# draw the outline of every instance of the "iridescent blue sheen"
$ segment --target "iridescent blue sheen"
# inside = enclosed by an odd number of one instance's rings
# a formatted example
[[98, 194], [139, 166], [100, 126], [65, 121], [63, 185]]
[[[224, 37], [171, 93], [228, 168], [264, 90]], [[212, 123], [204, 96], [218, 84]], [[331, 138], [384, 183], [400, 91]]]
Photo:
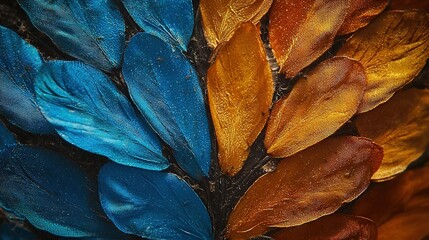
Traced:
[[9, 122], [27, 131], [40, 134], [53, 133], [55, 132], [39, 110], [36, 102], [33, 83], [36, 74], [43, 63], [43, 60], [36, 49], [19, 37], [16, 33], [9, 29], [0, 26], [0, 113], [7, 118]]
[[119, 229], [126, 233], [135, 234], [150, 239], [176, 239], [197, 240], [212, 239], [212, 233], [211, 220], [205, 207], [198, 196], [186, 182], [171, 173], [148, 171], [140, 169], [118, 165], [113, 163], [109, 163], [102, 168], [99, 175], [99, 188], [101, 203], [107, 215]]
[[34, 226], [56, 235], [72, 237], [95, 236], [116, 236], [120, 234], [105, 217], [97, 199], [95, 181], [90, 181], [84, 172], [73, 162], [53, 152], [37, 148], [24, 146], [15, 146], [2, 151], [0, 155], [0, 203], [9, 209], [24, 217]]
[[17, 0], [21, 7], [25, 10], [34, 26], [49, 37], [60, 50], [82, 61], [106, 71], [111, 71], [120, 66], [125, 43], [125, 26], [123, 18], [120, 12], [117, 8], [113, 0], [57, 0], [53, 1], [39, 0]]
[[106, 156], [117, 163], [153, 170], [162, 170], [169, 166], [168, 160], [163, 157], [159, 139], [137, 110], [136, 111], [125, 96], [121, 94], [107, 76], [95, 68], [80, 62], [52, 61], [45, 64], [39, 72], [36, 78], [35, 89], [38, 103], [47, 119], [55, 128], [59, 135], [69, 142], [85, 150]]
[[193, 31], [194, 23], [194, 15], [192, 3], [192, 0], [121, 0], [127, 10], [139, 26], [146, 32], [159, 37], [164, 41], [185, 51], [186, 51]]
[[211, 157], [211, 145], [208, 121], [203, 95], [196, 72], [184, 55], [177, 49], [164, 42], [159, 38], [146, 33], [141, 33], [133, 37], [126, 49], [124, 59], [123, 74], [132, 99], [152, 127], [165, 142], [171, 146], [178, 164], [193, 178], [198, 179], [208, 175]]

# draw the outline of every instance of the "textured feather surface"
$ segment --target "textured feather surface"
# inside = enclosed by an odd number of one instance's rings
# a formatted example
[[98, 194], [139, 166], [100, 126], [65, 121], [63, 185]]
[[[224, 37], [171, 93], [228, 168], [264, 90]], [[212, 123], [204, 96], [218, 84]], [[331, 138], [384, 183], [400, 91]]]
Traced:
[[[1, 163], [3, 158], [2, 155], [4, 151], [8, 148], [18, 144], [11, 132], [6, 128], [2, 122], [0, 122], [0, 166], [1, 168]], [[4, 214], [19, 218], [19, 219], [24, 220], [25, 218], [12, 210], [6, 206], [2, 201], [0, 197], [0, 209], [2, 209]], [[4, 238], [0, 238], [1, 239], [3, 239]]]
[[294, 77], [304, 68], [313, 62], [332, 46], [336, 35], [348, 13], [349, 5], [349, 1], [341, 0], [309, 0], [305, 1], [299, 0], [275, 0], [271, 8], [269, 18], [269, 40], [274, 54], [280, 67], [280, 71], [288, 77]]
[[146, 32], [160, 38], [171, 45], [180, 47], [185, 52], [193, 31], [194, 21], [194, 14], [191, 0], [145, 0], [141, 1], [129, 0], [122, 0], [122, 2], [129, 13], [139, 26]]
[[153, 170], [161, 170], [167, 168], [169, 163], [162, 155], [160, 143], [156, 135], [146, 122], [132, 106], [129, 101], [125, 98], [102, 72], [88, 65], [77, 62], [53, 61], [44, 65], [38, 73], [35, 86], [37, 95], [37, 99], [42, 111], [48, 120], [65, 140], [83, 149], [108, 157], [112, 160], [122, 164]]
[[8, 149], [0, 154], [0, 201], [3, 205], [26, 218], [30, 223], [36, 227], [57, 235], [75, 237], [104, 235], [109, 236], [117, 234], [113, 226], [104, 216], [95, 192], [94, 182], [89, 181], [83, 171], [71, 161], [58, 154], [46, 150], [25, 146], [17, 146]]
[[33, 82], [36, 74], [43, 63], [43, 61], [37, 50], [32, 46], [19, 37], [16, 33], [9, 29], [0, 26], [0, 113], [6, 117], [13, 124], [27, 131], [34, 133], [51, 133], [55, 131], [39, 111], [35, 98]]
[[171, 173], [148, 171], [140, 169], [128, 167], [111, 163], [104, 166], [99, 175], [99, 187], [101, 203], [108, 216], [115, 224], [118, 228], [127, 233], [134, 234], [150, 239], [212, 239], [211, 232], [211, 222], [207, 210], [197, 195], [187, 183]]
[[331, 214], [333, 215], [328, 215], [311, 222], [297, 226], [288, 228], [284, 228], [276, 232], [272, 236], [273, 239], [278, 240], [290, 239], [297, 240], [319, 240], [323, 239], [340, 240], [354, 239], [377, 240], [377, 227], [374, 222], [367, 218], [357, 216], [341, 214]]
[[218, 53], [212, 66], [208, 69], [207, 78], [207, 83], [208, 97], [210, 109], [218, 145], [218, 154], [219, 164], [223, 172], [232, 175], [237, 174], [241, 169], [250, 152], [250, 147], [254, 142], [264, 127], [269, 115], [269, 109], [271, 105], [274, 89], [274, 85], [269, 64], [266, 58], [265, 50], [261, 40], [259, 28], [250, 23], [245, 23], [238, 29], [230, 40], [222, 46]]
[[34, 26], [49, 37], [60, 50], [82, 61], [106, 71], [110, 71], [120, 66], [123, 51], [125, 43], [125, 25], [122, 15], [116, 7], [113, 0], [58, 0], [54, 1], [48, 0], [17, 0], [21, 7], [25, 10]]
[[417, 89], [411, 88], [404, 91], [398, 92], [390, 99], [385, 103], [368, 112], [358, 115], [355, 120], [357, 130], [361, 135], [372, 139], [383, 147], [384, 151], [384, 157], [379, 169], [371, 179], [378, 180], [387, 180], [405, 171], [409, 165], [420, 158], [427, 150], [429, 146], [429, 89]]
[[314, 68], [305, 76], [299, 79], [289, 94], [274, 104], [268, 123], [264, 142], [270, 156], [279, 158], [290, 156], [309, 147], [333, 134], [353, 116], [357, 111], [363, 97], [366, 86], [366, 78], [365, 71], [361, 64], [354, 60], [342, 57], [335, 57], [324, 61]]
[[227, 238], [233, 240], [250, 239], [266, 232], [272, 227], [278, 227], [283, 228], [297, 226], [314, 220], [325, 215], [335, 212], [342, 204], [353, 200], [361, 194], [369, 185], [371, 176], [378, 168], [383, 157], [382, 148], [368, 139], [348, 136], [342, 136], [329, 138], [298, 153], [280, 161], [275, 171], [267, 173], [255, 181], [238, 202], [229, 216], [227, 228]]
[[337, 34], [342, 35], [351, 33], [365, 26], [375, 17], [385, 9], [388, 5], [389, 1], [387, 0], [354, 0], [350, 1], [350, 5], [348, 9], [347, 14], [343, 23]]
[[141, 33], [132, 39], [126, 50], [124, 63], [123, 74], [132, 98], [139, 109], [153, 128], [161, 137], [166, 142], [173, 148], [177, 162], [191, 176], [198, 179], [208, 175], [210, 163], [210, 153], [211, 147], [208, 120], [201, 88], [195, 71], [190, 63], [178, 49], [173, 48], [158, 38], [149, 34]]
[[368, 25], [355, 33], [350, 37], [340, 49], [337, 55], [349, 57], [358, 61], [364, 66], [367, 77], [367, 81], [368, 85], [358, 112], [366, 112], [385, 102], [392, 97], [395, 92], [403, 87], [414, 79], [424, 67], [429, 57], [429, 15], [419, 11], [411, 10], [409, 11], [386, 11], [381, 14]]
[[260, 20], [269, 10], [273, 0], [200, 0], [199, 5], [201, 13], [202, 24], [207, 42], [210, 47], [214, 48], [223, 43], [227, 42], [233, 35], [236, 30], [240, 27], [242, 23], [251, 22], [256, 25], [258, 24]]

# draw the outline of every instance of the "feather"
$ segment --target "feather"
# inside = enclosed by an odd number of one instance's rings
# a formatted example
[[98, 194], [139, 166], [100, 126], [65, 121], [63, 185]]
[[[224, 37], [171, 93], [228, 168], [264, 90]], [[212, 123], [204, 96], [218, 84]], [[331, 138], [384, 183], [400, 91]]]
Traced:
[[23, 216], [33, 225], [38, 228], [56, 235], [72, 237], [93, 236], [115, 236], [119, 234], [103, 214], [95, 190], [95, 182], [89, 180], [83, 171], [71, 161], [53, 152], [38, 148], [23, 146], [15, 146], [7, 149], [0, 154], [0, 202], [4, 206]]
[[141, 1], [129, 0], [121, 0], [127, 10], [138, 25], [146, 32], [160, 38], [164, 41], [174, 46], [180, 47], [183, 51], [187, 51], [187, 46], [190, 40], [193, 31], [194, 21], [192, 1], [190, 0], [145, 0]]
[[175, 175], [170, 173], [149, 171], [118, 165], [113, 163], [109, 163], [102, 168], [99, 175], [99, 185], [100, 197], [102, 206], [109, 217], [119, 229], [126, 233], [135, 234], [150, 239], [187, 239], [191, 240], [212, 239], [210, 218], [206, 209], [198, 196], [186, 182], [180, 179]]
[[29, 132], [41, 134], [55, 132], [49, 123], [48, 123], [39, 110], [36, 102], [33, 83], [37, 72], [43, 63], [43, 60], [36, 49], [19, 37], [16, 33], [9, 29], [0, 26], [0, 113], [6, 117], [11, 123]]
[[126, 50], [124, 60], [123, 74], [129, 90], [131, 97], [141, 112], [155, 131], [159, 134], [162, 139], [173, 148], [175, 157], [179, 165], [193, 178], [200, 179], [203, 175], [207, 176], [209, 171], [211, 154], [211, 146], [207, 115], [202, 91], [195, 71], [190, 63], [183, 54], [158, 38], [146, 33], [142, 33], [133, 37]]
[[112, 160], [122, 164], [153, 170], [162, 170], [169, 166], [168, 160], [163, 157], [160, 143], [155, 133], [136, 110], [132, 106], [125, 96], [121, 94], [107, 76], [100, 71], [88, 65], [78, 62], [54, 61], [46, 64], [42, 67], [37, 76], [35, 86], [38, 102], [44, 115], [62, 137], [67, 141], [85, 150], [109, 157]]
[[111, 71], [120, 66], [125, 42], [125, 26], [123, 18], [120, 12], [115, 5], [113, 0], [58, 0], [54, 1], [46, 0], [18, 0], [18, 2], [28, 15], [31, 21], [36, 28], [47, 35], [55, 44], [62, 51], [86, 63], [97, 67], [106, 71]]

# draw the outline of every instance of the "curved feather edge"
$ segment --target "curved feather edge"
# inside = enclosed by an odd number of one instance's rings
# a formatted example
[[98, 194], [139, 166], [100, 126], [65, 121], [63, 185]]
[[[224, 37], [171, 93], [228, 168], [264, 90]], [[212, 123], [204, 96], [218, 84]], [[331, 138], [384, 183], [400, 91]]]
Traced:
[[190, 63], [181, 52], [156, 37], [146, 33], [141, 33], [133, 37], [126, 49], [124, 59], [123, 74], [133, 101], [152, 127], [164, 141], [173, 148], [175, 157], [180, 167], [184, 169], [192, 178], [199, 179], [208, 175], [211, 158], [211, 145], [208, 119], [203, 95], [196, 72]]
[[36, 102], [33, 83], [37, 72], [43, 63], [43, 60], [37, 50], [18, 36], [15, 32], [7, 28], [0, 26], [0, 113], [4, 115], [9, 122], [28, 132], [39, 134], [44, 134], [55, 133], [54, 129], [46, 120], [41, 113]]
[[24, 146], [16, 146], [7, 149], [0, 154], [0, 202], [7, 208], [23, 216], [33, 225], [38, 228], [60, 236], [74, 237], [93, 236], [121, 236], [104, 216], [95, 192], [95, 182], [89, 180], [84, 172], [73, 162], [53, 152], [39, 148]]
[[147, 0], [143, 1], [127, 0], [122, 0], [122, 2], [129, 13], [139, 26], [146, 32], [159, 38], [173, 46], [179, 47], [184, 51], [186, 51], [193, 31], [194, 23], [192, 0], [183, 0], [179, 1], [175, 0]]
[[150, 239], [188, 239], [190, 240], [213, 239], [212, 232], [211, 221], [206, 208], [198, 196], [187, 183], [174, 174], [170, 173], [149, 171], [118, 165], [113, 163], [109, 163], [102, 167], [99, 176], [99, 188], [101, 203], [107, 215], [121, 231]]
[[125, 43], [125, 25], [124, 20], [113, 0], [58, 0], [54, 1], [40, 0], [18, 0], [19, 4], [29, 16], [30, 20], [36, 28], [47, 35], [55, 44], [62, 51], [86, 63], [94, 66], [106, 71], [112, 71], [120, 66]]
[[140, 114], [133, 107], [124, 95], [122, 95], [108, 77], [100, 71], [88, 65], [79, 62], [53, 61], [45, 64], [38, 73], [35, 86], [37, 99], [43, 113], [59, 134], [67, 141], [85, 150], [108, 157], [112, 160], [121, 164], [152, 170], [163, 170], [169, 166], [169, 162], [162, 154], [162, 148], [159, 140], [156, 135]]

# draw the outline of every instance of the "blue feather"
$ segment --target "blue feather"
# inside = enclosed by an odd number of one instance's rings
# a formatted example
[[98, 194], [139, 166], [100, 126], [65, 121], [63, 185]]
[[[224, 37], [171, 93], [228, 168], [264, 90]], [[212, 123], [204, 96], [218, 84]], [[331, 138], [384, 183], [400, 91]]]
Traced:
[[186, 51], [193, 31], [194, 21], [192, 0], [136, 0], [122, 0], [125, 7], [138, 25], [146, 32], [156, 36], [174, 46], [180, 47], [182, 50]]
[[71, 237], [96, 236], [115, 236], [119, 234], [103, 214], [100, 204], [97, 198], [95, 181], [90, 181], [82, 170], [71, 161], [53, 152], [37, 148], [24, 146], [16, 146], [3, 151], [0, 156], [0, 202], [7, 208], [23, 216], [33, 225], [38, 228], [56, 235]]
[[27, 131], [40, 134], [51, 133], [55, 132], [51, 126], [46, 120], [40, 112], [36, 103], [33, 83], [36, 74], [43, 63], [43, 61], [37, 50], [32, 46], [19, 37], [16, 33], [9, 29], [0, 26], [0, 113], [6, 117], [9, 122]]
[[183, 54], [158, 38], [146, 33], [141, 33], [132, 38], [125, 52], [123, 71], [124, 78], [128, 86], [129, 91], [134, 102], [150, 124], [161, 137], [166, 142], [172, 147], [178, 164], [193, 178], [200, 179], [203, 175], [207, 176], [209, 171], [211, 155], [211, 146], [207, 115], [202, 91], [195, 71], [189, 62]]
[[[1, 168], [2, 154], [6, 151], [11, 147], [18, 145], [18, 143], [12, 133], [6, 128], [2, 122], [0, 122], [0, 166]], [[6, 218], [24, 220], [25, 218], [12, 210], [12, 209], [7, 208], [5, 203], [2, 202], [1, 197], [0, 200], [0, 208], [3, 209], [3, 213], [8, 217]]]
[[161, 170], [169, 167], [169, 162], [162, 154], [162, 148], [156, 135], [140, 114], [134, 109], [130, 103], [117, 89], [107, 76], [100, 71], [88, 65], [78, 62], [55, 61], [46, 63], [37, 74], [35, 86], [38, 102], [44, 115], [62, 137], [67, 141], [85, 150], [109, 157], [112, 160], [122, 164], [153, 170]]
[[17, 143], [14, 137], [10, 131], [6, 128], [2, 122], [0, 122], [0, 151], [10, 146], [13, 146], [17, 144]]
[[106, 71], [111, 71], [120, 66], [125, 42], [125, 26], [123, 18], [120, 12], [115, 5], [113, 0], [57, 0], [53, 1], [43, 0], [18, 0], [18, 2], [28, 15], [34, 26], [42, 32], [49, 36], [58, 48], [64, 52], [82, 61]]
[[211, 220], [205, 207], [198, 196], [186, 182], [180, 179], [176, 175], [169, 173], [148, 171], [119, 165], [111, 163], [104, 166], [100, 172], [99, 177], [99, 189], [101, 202], [102, 206], [109, 217], [119, 229], [126, 233], [135, 234], [150, 239], [185, 239], [190, 240], [195, 239], [212, 239]]

